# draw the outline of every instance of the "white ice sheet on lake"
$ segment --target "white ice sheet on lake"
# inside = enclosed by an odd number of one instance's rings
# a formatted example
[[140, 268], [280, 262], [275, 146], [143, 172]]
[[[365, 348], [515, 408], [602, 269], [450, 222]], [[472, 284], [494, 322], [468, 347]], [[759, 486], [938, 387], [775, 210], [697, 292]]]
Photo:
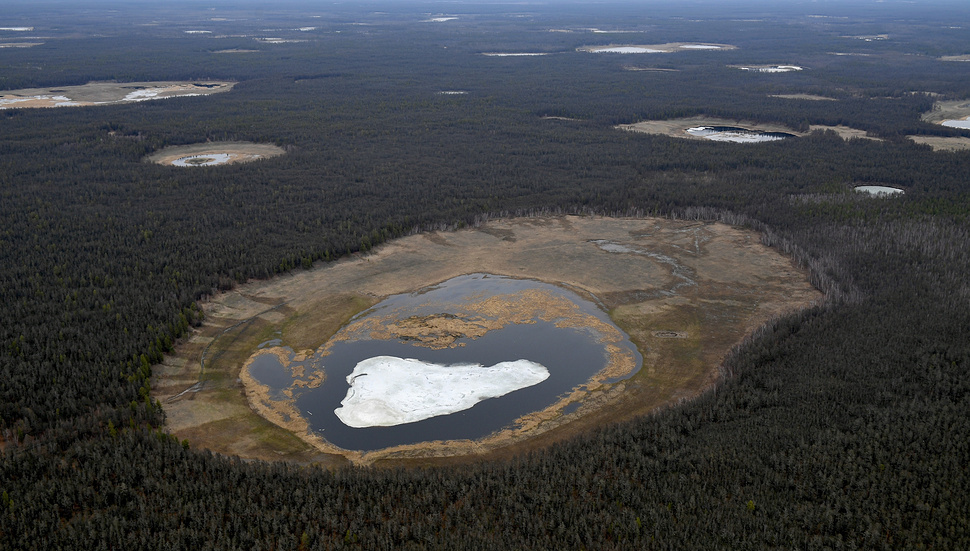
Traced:
[[771, 135], [756, 131], [718, 131], [711, 127], [694, 127], [686, 129], [686, 133], [714, 141], [726, 141], [738, 143], [752, 143], [774, 141], [785, 139], [783, 136]]
[[648, 53], [665, 53], [661, 50], [632, 46], [620, 46], [618, 47], [611, 47], [592, 50], [595, 53], [620, 53], [625, 54]]
[[970, 129], [970, 120], [965, 118], [961, 119], [948, 120], [941, 122], [942, 126], [956, 128], [966, 129]]
[[346, 379], [350, 386], [341, 404], [334, 412], [343, 423], [354, 428], [400, 425], [465, 410], [484, 400], [497, 397], [540, 383], [549, 377], [549, 371], [540, 364], [526, 360], [502, 362], [489, 367], [476, 364], [453, 365], [449, 366], [390, 356], [377, 356], [360, 362]]
[[854, 191], [867, 193], [874, 196], [890, 196], [898, 194], [903, 194], [905, 190], [886, 186], [867, 185], [865, 186], [858, 186], [854, 187]]
[[[223, 164], [229, 162], [232, 157], [232, 154], [220, 153], [215, 153], [213, 154], [204, 154], [188, 156], [177, 159], [171, 163], [176, 166], [207, 166]], [[210, 159], [203, 162], [189, 162], [196, 159]]]

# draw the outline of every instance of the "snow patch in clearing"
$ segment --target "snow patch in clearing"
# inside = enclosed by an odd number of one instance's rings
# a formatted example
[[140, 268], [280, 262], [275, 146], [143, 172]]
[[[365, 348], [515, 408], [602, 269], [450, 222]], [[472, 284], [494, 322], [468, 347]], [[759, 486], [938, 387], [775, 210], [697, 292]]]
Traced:
[[36, 98], [2, 98], [0, 101], [0, 108], [6, 105], [9, 105], [21, 102], [31, 101]]
[[308, 42], [307, 40], [299, 39], [286, 39], [279, 37], [268, 37], [264, 38], [255, 38], [256, 41], [269, 44], [278, 44], [295, 43], [299, 43]]
[[180, 94], [177, 96], [165, 96], [159, 97], [159, 94], [170, 91], [170, 88], [145, 88], [129, 92], [121, 101], [134, 102], [161, 99], [165, 99], [169, 97], [192, 97], [202, 95], [196, 93]]
[[967, 118], [950, 120], [946, 120], [941, 123], [943, 126], [962, 129], [970, 129], [970, 117]]
[[[210, 166], [228, 163], [234, 155], [222, 153], [218, 153], [216, 154], [205, 154], [182, 157], [171, 162], [174, 166]], [[192, 162], [197, 160], [202, 162]]]
[[525, 53], [482, 53], [482, 55], [492, 57], [507, 57], [530, 56], [542, 56], [547, 55], [547, 53], [531, 52]]
[[882, 196], [891, 196], [899, 194], [904, 194], [904, 190], [886, 186], [866, 185], [868, 186], [858, 186], [854, 188], [855, 191], [867, 193], [873, 196], [879, 197]]
[[621, 46], [619, 47], [614, 47], [598, 49], [593, 50], [593, 53], [617, 53], [626, 54], [649, 53], [665, 53], [661, 50], [632, 46]]
[[334, 412], [343, 423], [354, 428], [401, 425], [469, 409], [479, 402], [538, 384], [549, 377], [549, 371], [540, 364], [526, 360], [502, 362], [488, 368], [478, 364], [453, 365], [449, 366], [390, 356], [377, 356], [360, 362], [346, 379], [350, 387], [341, 404]]
[[803, 67], [792, 65], [776, 65], [774, 66], [759, 66], [755, 67], [749, 66], [739, 66], [738, 69], [746, 71], [765, 73], [779, 73], [797, 71], [802, 71]]

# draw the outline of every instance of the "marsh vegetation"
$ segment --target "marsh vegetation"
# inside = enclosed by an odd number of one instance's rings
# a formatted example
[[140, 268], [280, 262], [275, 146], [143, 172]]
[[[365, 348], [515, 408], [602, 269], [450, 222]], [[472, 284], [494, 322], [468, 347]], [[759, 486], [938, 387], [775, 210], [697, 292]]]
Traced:
[[[114, 5], [10, 1], [3, 3], [4, 28], [0, 41], [38, 46], [0, 48], [0, 89], [49, 93], [92, 82], [235, 82], [228, 94], [72, 108], [0, 109], [0, 548], [496, 549], [970, 548], [970, 439], [970, 292], [968, 150], [935, 150], [937, 143], [967, 143], [967, 131], [922, 118], [938, 102], [967, 102], [970, 64], [940, 59], [966, 55], [967, 12], [951, 2], [887, 3], [864, 13], [852, 2], [737, 6], [706, 0], [690, 11], [676, 3], [572, 5], [331, 5], [230, 3]], [[238, 375], [259, 344], [277, 341], [297, 353], [319, 348], [357, 314], [384, 298], [473, 271], [564, 283], [590, 290], [591, 258], [616, 267], [593, 294], [643, 353], [644, 365], [633, 377], [568, 400], [554, 417], [529, 420], [549, 429], [515, 442], [473, 441], [431, 453], [400, 449], [363, 458], [326, 453], [253, 412]], [[223, 142], [273, 144], [288, 154], [247, 164], [179, 168], [143, 161], [168, 147]], [[800, 138], [746, 145], [615, 130], [617, 125], [692, 119], [691, 126], [783, 127]], [[652, 43], [735, 44], [737, 49], [591, 55], [577, 47]], [[575, 249], [525, 248], [534, 234], [559, 244], [574, 226], [610, 221], [622, 225], [612, 236], [603, 225]], [[726, 258], [745, 268], [753, 258], [779, 258], [791, 272], [782, 278], [725, 272]], [[787, 315], [784, 279], [797, 278], [820, 303]], [[390, 252], [406, 246], [417, 253], [388, 279]], [[862, 184], [905, 189], [890, 200], [852, 191]], [[497, 252], [520, 250], [513, 260], [556, 268], [527, 274]], [[760, 74], [732, 66], [796, 65], [806, 70]], [[876, 139], [851, 139], [812, 128], [842, 126]], [[761, 301], [765, 284], [779, 289], [779, 301]], [[483, 56], [482, 52], [548, 53], [541, 56]], [[314, 273], [328, 276], [301, 289]]]

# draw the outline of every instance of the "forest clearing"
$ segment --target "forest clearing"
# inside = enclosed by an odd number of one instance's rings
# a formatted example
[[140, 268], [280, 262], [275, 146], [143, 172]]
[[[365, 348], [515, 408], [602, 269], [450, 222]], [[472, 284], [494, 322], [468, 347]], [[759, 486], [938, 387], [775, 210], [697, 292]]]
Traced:
[[0, 91], [0, 109], [23, 108], [77, 107], [123, 103], [179, 97], [207, 95], [229, 91], [234, 86], [234, 82], [197, 81], [193, 82], [160, 82], [93, 82], [83, 85], [25, 89]]
[[[718, 365], [733, 347], [766, 321], [814, 303], [822, 298], [790, 260], [759, 244], [758, 234], [724, 225], [654, 219], [571, 217], [495, 220], [475, 229], [416, 235], [392, 241], [367, 254], [267, 281], [249, 283], [203, 304], [208, 322], [163, 362], [152, 393], [166, 404], [169, 431], [197, 446], [254, 457], [292, 457], [299, 461], [319, 453], [342, 456], [358, 464], [423, 462], [436, 457], [499, 457], [567, 438], [603, 423], [627, 419], [700, 392], [716, 378]], [[254, 394], [253, 382], [242, 367], [260, 344], [276, 338], [305, 357], [327, 344], [348, 318], [387, 296], [408, 292], [464, 274], [479, 272], [550, 282], [594, 298], [629, 335], [643, 356], [643, 367], [630, 379], [608, 384], [618, 373], [602, 374], [522, 422], [479, 441], [437, 441], [364, 453], [337, 448], [310, 433], [292, 405], [264, 406], [265, 392]], [[261, 426], [255, 412], [243, 412], [247, 402], [282, 429], [215, 431], [232, 419], [239, 426]], [[199, 379], [199, 357], [208, 348], [205, 371]], [[201, 390], [174, 396], [201, 381]], [[302, 438], [308, 446], [298, 446], [287, 434]], [[567, 415], [562, 412], [571, 404], [579, 408]]]

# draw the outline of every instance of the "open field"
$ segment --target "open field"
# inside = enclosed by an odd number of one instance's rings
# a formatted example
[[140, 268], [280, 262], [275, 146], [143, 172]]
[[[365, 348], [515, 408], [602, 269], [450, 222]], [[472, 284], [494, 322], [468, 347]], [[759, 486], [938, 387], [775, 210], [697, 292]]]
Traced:
[[741, 127], [756, 132], [779, 132], [792, 134], [801, 137], [805, 134], [779, 124], [766, 124], [717, 118], [716, 117], [697, 116], [686, 118], [664, 120], [644, 121], [631, 124], [618, 125], [617, 128], [630, 131], [664, 135], [672, 137], [701, 140], [706, 138], [692, 135], [685, 131], [689, 128], [707, 126], [716, 127], [720, 126]]
[[825, 125], [810, 125], [810, 131], [823, 130], [830, 130], [836, 133], [844, 140], [859, 138], [877, 141], [883, 141], [882, 139], [868, 136], [866, 131], [859, 129], [852, 128], [842, 125], [831, 126]]
[[158, 81], [154, 82], [91, 82], [86, 85], [23, 89], [0, 91], [0, 109], [11, 108], [35, 108], [100, 105], [132, 102], [186, 96], [208, 95], [228, 91], [234, 86], [235, 82], [213, 81]]
[[[484, 456], [499, 457], [547, 445], [600, 425], [634, 417], [701, 392], [717, 378], [717, 368], [731, 347], [771, 318], [806, 306], [822, 297], [788, 259], [760, 244], [758, 234], [725, 225], [655, 219], [618, 219], [583, 217], [559, 217], [492, 221], [476, 229], [421, 234], [399, 239], [362, 255], [276, 279], [250, 283], [204, 303], [207, 323], [157, 369], [152, 392], [166, 405], [168, 431], [196, 446], [247, 457], [288, 459], [300, 462], [421, 464], [470, 460]], [[643, 356], [643, 367], [633, 377], [610, 385], [602, 381], [577, 388], [549, 409], [532, 413], [512, 427], [477, 441], [430, 442], [363, 453], [340, 449], [304, 431], [291, 432], [266, 421], [251, 408], [254, 396], [244, 383], [243, 365], [260, 344], [273, 339], [299, 352], [320, 349], [352, 316], [390, 295], [409, 292], [464, 274], [483, 272], [558, 284], [598, 302], [635, 343]], [[200, 357], [206, 353], [205, 368], [200, 377]]]
[[[689, 128], [706, 126], [717, 127], [741, 127], [754, 132], [778, 132], [791, 134], [795, 136], [806, 136], [806, 132], [799, 132], [779, 124], [761, 123], [724, 119], [713, 117], [698, 116], [687, 118], [663, 120], [643, 121], [636, 123], [619, 125], [615, 128], [631, 131], [704, 141], [704, 137], [693, 135], [687, 132]], [[856, 138], [879, 140], [866, 135], [865, 131], [851, 128], [841, 125], [836, 126], [810, 125], [810, 131], [823, 130], [832, 130], [845, 140]]]
[[928, 145], [935, 151], [965, 151], [970, 150], [970, 138], [964, 137], [946, 137], [922, 135], [911, 135], [907, 138], [917, 143]]
[[[165, 165], [189, 166], [198, 165], [242, 163], [280, 155], [286, 152], [281, 148], [271, 144], [260, 144], [248, 142], [207, 142], [180, 146], [175, 146], [162, 149], [145, 158], [147, 161]], [[219, 161], [204, 162], [211, 158]]]

